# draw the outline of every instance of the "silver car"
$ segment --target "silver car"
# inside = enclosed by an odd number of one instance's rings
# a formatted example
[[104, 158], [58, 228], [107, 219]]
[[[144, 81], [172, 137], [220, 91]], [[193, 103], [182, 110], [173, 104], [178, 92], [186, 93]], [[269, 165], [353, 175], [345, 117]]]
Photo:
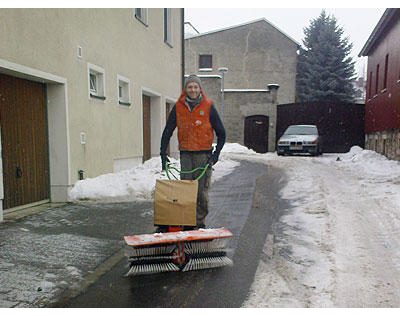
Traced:
[[286, 130], [279, 140], [277, 145], [277, 151], [278, 155], [282, 155], [294, 153], [307, 153], [315, 156], [322, 154], [322, 145], [321, 138], [315, 125], [290, 125]]

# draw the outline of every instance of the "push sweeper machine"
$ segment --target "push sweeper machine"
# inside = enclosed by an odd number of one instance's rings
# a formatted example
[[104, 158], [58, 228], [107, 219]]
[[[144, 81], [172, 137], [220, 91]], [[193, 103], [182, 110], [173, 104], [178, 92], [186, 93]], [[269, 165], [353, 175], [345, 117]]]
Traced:
[[[204, 168], [197, 168], [186, 173], [191, 173], [203, 170], [196, 180], [178, 180], [170, 170], [172, 169], [185, 174], [167, 163], [165, 169], [169, 180], [157, 180], [154, 199], [154, 225], [168, 225], [168, 232], [128, 236], [124, 237], [126, 243], [129, 247], [126, 254], [129, 258], [130, 266], [127, 276], [174, 271], [187, 271], [219, 267], [233, 264], [231, 260], [227, 257], [225, 248], [232, 233], [225, 228], [189, 230], [184, 230], [184, 226], [196, 226], [196, 208], [198, 181], [205, 173], [207, 168], [212, 166], [207, 164]], [[170, 173], [174, 176], [176, 180], [171, 180]]]

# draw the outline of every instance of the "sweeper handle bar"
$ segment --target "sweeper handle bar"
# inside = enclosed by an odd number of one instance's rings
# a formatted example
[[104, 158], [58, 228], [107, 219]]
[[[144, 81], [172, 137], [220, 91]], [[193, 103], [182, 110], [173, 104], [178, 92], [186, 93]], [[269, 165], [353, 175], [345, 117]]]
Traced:
[[170, 172], [172, 176], [177, 180], [178, 180], [176, 176], [170, 171], [170, 169], [174, 169], [176, 171], [181, 174], [186, 174], [193, 173], [198, 170], [203, 170], [201, 174], [196, 178], [196, 180], [200, 180], [204, 175], [208, 167], [210, 167], [210, 164], [206, 164], [206, 166], [204, 167], [199, 167], [194, 169], [190, 171], [185, 171], [179, 170], [167, 162], [165, 164], [165, 168], [166, 174], [169, 180], [171, 180], [170, 175], [169, 176]]

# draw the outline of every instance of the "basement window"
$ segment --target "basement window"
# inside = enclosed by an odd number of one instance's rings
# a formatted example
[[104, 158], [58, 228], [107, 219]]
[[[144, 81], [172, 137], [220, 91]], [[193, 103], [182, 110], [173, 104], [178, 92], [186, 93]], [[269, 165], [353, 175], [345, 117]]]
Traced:
[[89, 94], [89, 98], [93, 98], [105, 100], [106, 99], [105, 94], [105, 73], [104, 69], [98, 66], [91, 64], [88, 63], [88, 78]]

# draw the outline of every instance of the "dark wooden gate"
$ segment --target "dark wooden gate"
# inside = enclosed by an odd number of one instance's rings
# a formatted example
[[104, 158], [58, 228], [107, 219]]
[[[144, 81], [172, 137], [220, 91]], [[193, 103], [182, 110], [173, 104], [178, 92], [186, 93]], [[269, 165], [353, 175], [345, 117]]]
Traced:
[[256, 115], [254, 116], [250, 116], [245, 118], [244, 142], [245, 146], [252, 149], [258, 153], [266, 153], [268, 150], [268, 142], [269, 120], [269, 116]]
[[45, 100], [45, 88], [43, 84], [0, 74], [0, 115], [3, 170], [4, 198], [3, 205], [5, 209], [49, 199], [49, 170], [48, 149], [47, 118]]
[[148, 96], [142, 95], [143, 103], [143, 154], [143, 162], [150, 159], [151, 157], [151, 126], [150, 105], [150, 97]]
[[341, 103], [326, 101], [315, 101], [317, 102], [295, 103], [278, 105], [277, 110], [276, 137], [277, 141], [289, 125], [306, 124], [312, 124], [317, 126], [320, 134], [322, 135], [322, 150], [326, 153], [339, 153], [348, 152], [352, 146], [358, 145], [364, 149], [364, 128], [365, 104], [347, 103]]

